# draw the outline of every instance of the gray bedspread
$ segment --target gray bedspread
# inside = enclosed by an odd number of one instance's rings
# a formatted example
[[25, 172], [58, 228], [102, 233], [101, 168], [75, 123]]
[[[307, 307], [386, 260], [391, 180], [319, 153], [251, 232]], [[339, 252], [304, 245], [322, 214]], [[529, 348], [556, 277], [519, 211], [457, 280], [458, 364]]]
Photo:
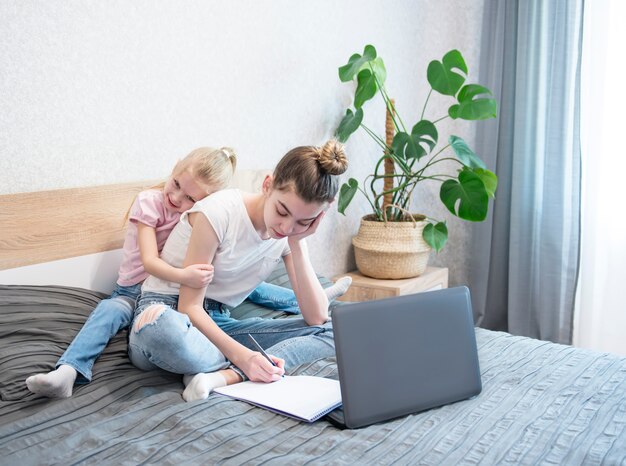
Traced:
[[[56, 361], [102, 295], [85, 290], [54, 287], [0, 286], [0, 464], [27, 466], [33, 464], [345, 464], [442, 464], [446, 465], [491, 464], [626, 464], [626, 358], [486, 330], [476, 329], [484, 392], [475, 398], [358, 430], [339, 430], [324, 419], [308, 425], [244, 403], [213, 394], [208, 400], [190, 403], [183, 402], [181, 377], [163, 372], [141, 372], [131, 365], [126, 354], [126, 332], [118, 334], [95, 365], [93, 383], [75, 388], [74, 397], [64, 400], [39, 399], [25, 390], [24, 379], [31, 374], [52, 369]], [[335, 361], [329, 358], [298, 367], [295, 373], [337, 378]], [[286, 317], [247, 303], [234, 311], [237, 316]], [[274, 281], [282, 283], [286, 277], [277, 276]]]

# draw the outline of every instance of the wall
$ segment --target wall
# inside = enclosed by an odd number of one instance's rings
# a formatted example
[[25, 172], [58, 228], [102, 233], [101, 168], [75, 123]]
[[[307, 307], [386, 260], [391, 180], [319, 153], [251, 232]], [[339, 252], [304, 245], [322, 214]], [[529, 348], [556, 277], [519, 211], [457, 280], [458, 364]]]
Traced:
[[[478, 63], [482, 1], [360, 0], [302, 2], [216, 1], [57, 1], [5, 0], [0, 3], [0, 194], [102, 184], [167, 176], [175, 160], [199, 145], [231, 145], [238, 151], [242, 168], [271, 168], [287, 149], [297, 145], [321, 143], [331, 136], [350, 101], [351, 85], [339, 83], [337, 68], [367, 43], [374, 44], [385, 61], [389, 75], [387, 85], [405, 119], [416, 121], [425, 98], [425, 70], [428, 62], [452, 48], [461, 48], [470, 67], [470, 78], [477, 79], [470, 66]], [[350, 242], [367, 207], [361, 198], [345, 218], [332, 210], [311, 243], [313, 264], [319, 272], [330, 276], [355, 268]], [[433, 263], [451, 267], [451, 284], [465, 283], [468, 227], [438, 208], [437, 191], [428, 189], [419, 192], [415, 210], [428, 210], [431, 216], [449, 220], [451, 238], [445, 252], [433, 257]], [[375, 145], [362, 134], [355, 135], [346, 147], [352, 164], [347, 176], [362, 180], [379, 154]], [[368, 103], [366, 124], [382, 134], [385, 112], [381, 102]], [[473, 142], [473, 126], [450, 122], [451, 130]], [[433, 115], [444, 115], [446, 106], [433, 105]]]

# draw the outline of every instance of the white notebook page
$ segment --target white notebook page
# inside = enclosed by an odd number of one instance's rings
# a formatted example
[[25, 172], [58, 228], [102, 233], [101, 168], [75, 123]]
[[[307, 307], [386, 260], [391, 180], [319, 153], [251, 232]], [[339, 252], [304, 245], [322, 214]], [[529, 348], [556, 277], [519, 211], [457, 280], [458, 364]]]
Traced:
[[271, 383], [260, 383], [248, 381], [215, 389], [215, 392], [260, 406], [275, 412], [310, 422], [315, 420], [337, 407], [341, 404], [341, 396], [339, 381], [321, 377], [309, 376], [285, 376], [281, 380]]

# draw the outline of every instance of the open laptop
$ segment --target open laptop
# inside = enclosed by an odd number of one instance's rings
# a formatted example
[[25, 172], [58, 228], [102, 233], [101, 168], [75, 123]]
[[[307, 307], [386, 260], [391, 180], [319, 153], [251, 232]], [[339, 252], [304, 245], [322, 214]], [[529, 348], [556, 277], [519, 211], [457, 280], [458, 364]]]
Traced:
[[343, 407], [329, 414], [328, 419], [340, 427], [357, 428], [476, 396], [482, 389], [469, 289], [465, 287], [456, 287], [380, 300], [348, 304], [335, 307], [332, 314], [336, 352]]

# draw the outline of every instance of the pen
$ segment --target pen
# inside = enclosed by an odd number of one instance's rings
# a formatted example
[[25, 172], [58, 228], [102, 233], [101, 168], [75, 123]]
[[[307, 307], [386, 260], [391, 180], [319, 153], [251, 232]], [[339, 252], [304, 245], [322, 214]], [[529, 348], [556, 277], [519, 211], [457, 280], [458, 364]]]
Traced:
[[260, 345], [254, 338], [251, 334], [248, 334], [248, 336], [254, 345], [258, 350], [273, 366], [277, 367], [277, 366], [272, 359], [268, 356]]

